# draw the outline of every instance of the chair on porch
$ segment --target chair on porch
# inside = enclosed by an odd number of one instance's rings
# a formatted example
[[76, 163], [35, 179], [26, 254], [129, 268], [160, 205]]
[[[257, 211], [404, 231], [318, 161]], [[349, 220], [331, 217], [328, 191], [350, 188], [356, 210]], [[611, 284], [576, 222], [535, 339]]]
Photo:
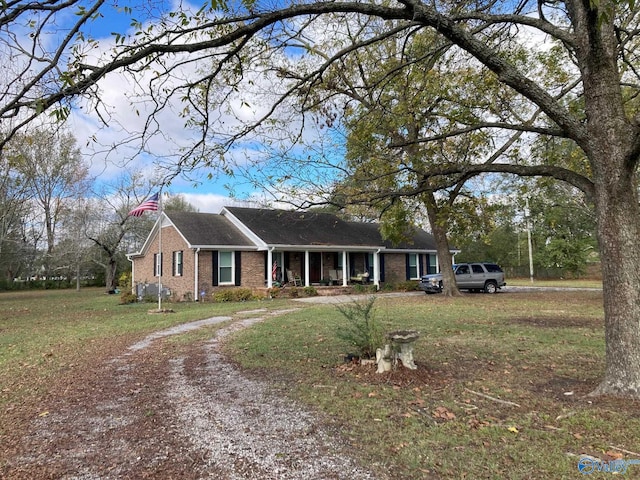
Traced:
[[366, 271], [365, 272], [356, 274], [356, 275], [350, 277], [350, 281], [355, 283], [359, 283], [363, 284], [368, 283], [369, 279], [369, 273], [370, 272]]
[[301, 278], [297, 273], [293, 273], [291, 270], [287, 269], [287, 279], [289, 283], [291, 283], [295, 286], [302, 286], [302, 282]]
[[343, 279], [342, 272], [342, 270], [329, 270], [329, 279], [332, 285], [335, 283], [336, 284], [341, 284]]

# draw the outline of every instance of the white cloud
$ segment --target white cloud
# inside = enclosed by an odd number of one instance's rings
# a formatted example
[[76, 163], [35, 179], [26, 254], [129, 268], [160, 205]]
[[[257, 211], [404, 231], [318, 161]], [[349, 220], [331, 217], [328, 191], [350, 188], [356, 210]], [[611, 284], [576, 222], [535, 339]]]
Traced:
[[187, 202], [197, 208], [201, 213], [219, 213], [223, 206], [229, 206], [230, 202], [229, 198], [221, 195], [209, 193], [202, 194], [196, 193], [182, 193], [182, 195]]

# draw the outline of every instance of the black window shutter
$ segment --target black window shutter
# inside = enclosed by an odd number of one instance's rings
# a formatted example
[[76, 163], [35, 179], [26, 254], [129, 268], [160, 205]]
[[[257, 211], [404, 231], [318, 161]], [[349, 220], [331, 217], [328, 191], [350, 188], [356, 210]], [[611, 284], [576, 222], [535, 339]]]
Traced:
[[406, 272], [406, 280], [410, 280], [410, 256], [409, 254], [405, 254]]
[[212, 285], [214, 286], [218, 286], [219, 284], [218, 260], [218, 251], [213, 250], [215, 251], [212, 251]]
[[235, 286], [240, 286], [241, 284], [241, 260], [242, 252], [240, 251], [236, 251], [235, 254]]
[[[264, 271], [265, 279], [268, 278], [269, 275], [271, 275], [271, 270], [272, 266], [268, 265], [268, 252], [265, 251], [264, 254]], [[281, 267], [279, 264], [278, 267]]]
[[175, 250], [172, 254], [172, 275], [175, 276], [177, 275], [176, 262], [176, 253]]
[[287, 271], [285, 270], [288, 269], [289, 269], [290, 263], [290, 253], [288, 252], [284, 252], [284, 259], [283, 272]]
[[380, 254], [379, 257], [379, 265], [380, 271], [379, 273], [380, 277], [380, 281], [383, 282], [385, 281], [385, 271], [384, 254]]

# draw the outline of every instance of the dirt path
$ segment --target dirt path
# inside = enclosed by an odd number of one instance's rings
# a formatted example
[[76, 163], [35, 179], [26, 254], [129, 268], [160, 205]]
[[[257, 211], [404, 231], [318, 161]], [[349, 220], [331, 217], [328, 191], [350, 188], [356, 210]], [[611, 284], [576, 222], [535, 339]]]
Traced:
[[[163, 338], [208, 325], [230, 321], [230, 317], [216, 317], [157, 332], [132, 345], [122, 354], [87, 371], [48, 404], [48, 409], [30, 425], [28, 433], [13, 438], [10, 463], [0, 470], [0, 477], [10, 479], [136, 479], [140, 478], [169, 479], [213, 478], [218, 479], [371, 479], [374, 475], [360, 467], [349, 457], [346, 444], [338, 440], [334, 432], [327, 432], [321, 421], [309, 412], [274, 393], [266, 384], [243, 375], [219, 353], [220, 341], [231, 332], [262, 320], [261, 315], [243, 320], [237, 320], [219, 330], [212, 340], [186, 347], [162, 345]], [[267, 314], [260, 312], [246, 312], [250, 315]]]

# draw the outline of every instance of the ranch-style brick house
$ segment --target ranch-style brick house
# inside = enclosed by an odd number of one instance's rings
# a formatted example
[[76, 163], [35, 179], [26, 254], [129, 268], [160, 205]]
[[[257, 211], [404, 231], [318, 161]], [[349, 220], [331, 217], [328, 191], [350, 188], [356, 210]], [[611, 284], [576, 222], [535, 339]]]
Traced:
[[421, 275], [438, 271], [435, 241], [432, 235], [422, 230], [415, 230], [412, 240], [399, 245], [393, 245], [381, 237], [379, 224], [346, 221], [331, 213], [224, 207], [219, 214], [184, 212], [162, 212], [139, 252], [128, 255], [132, 265], [132, 283], [139, 293], [141, 287], [155, 287], [156, 294], [159, 274], [163, 289], [167, 289], [174, 298], [190, 300], [219, 289], [239, 286], [257, 290], [288, 283], [299, 286], [327, 284], [345, 286], [356, 282], [377, 285], [419, 279]]

